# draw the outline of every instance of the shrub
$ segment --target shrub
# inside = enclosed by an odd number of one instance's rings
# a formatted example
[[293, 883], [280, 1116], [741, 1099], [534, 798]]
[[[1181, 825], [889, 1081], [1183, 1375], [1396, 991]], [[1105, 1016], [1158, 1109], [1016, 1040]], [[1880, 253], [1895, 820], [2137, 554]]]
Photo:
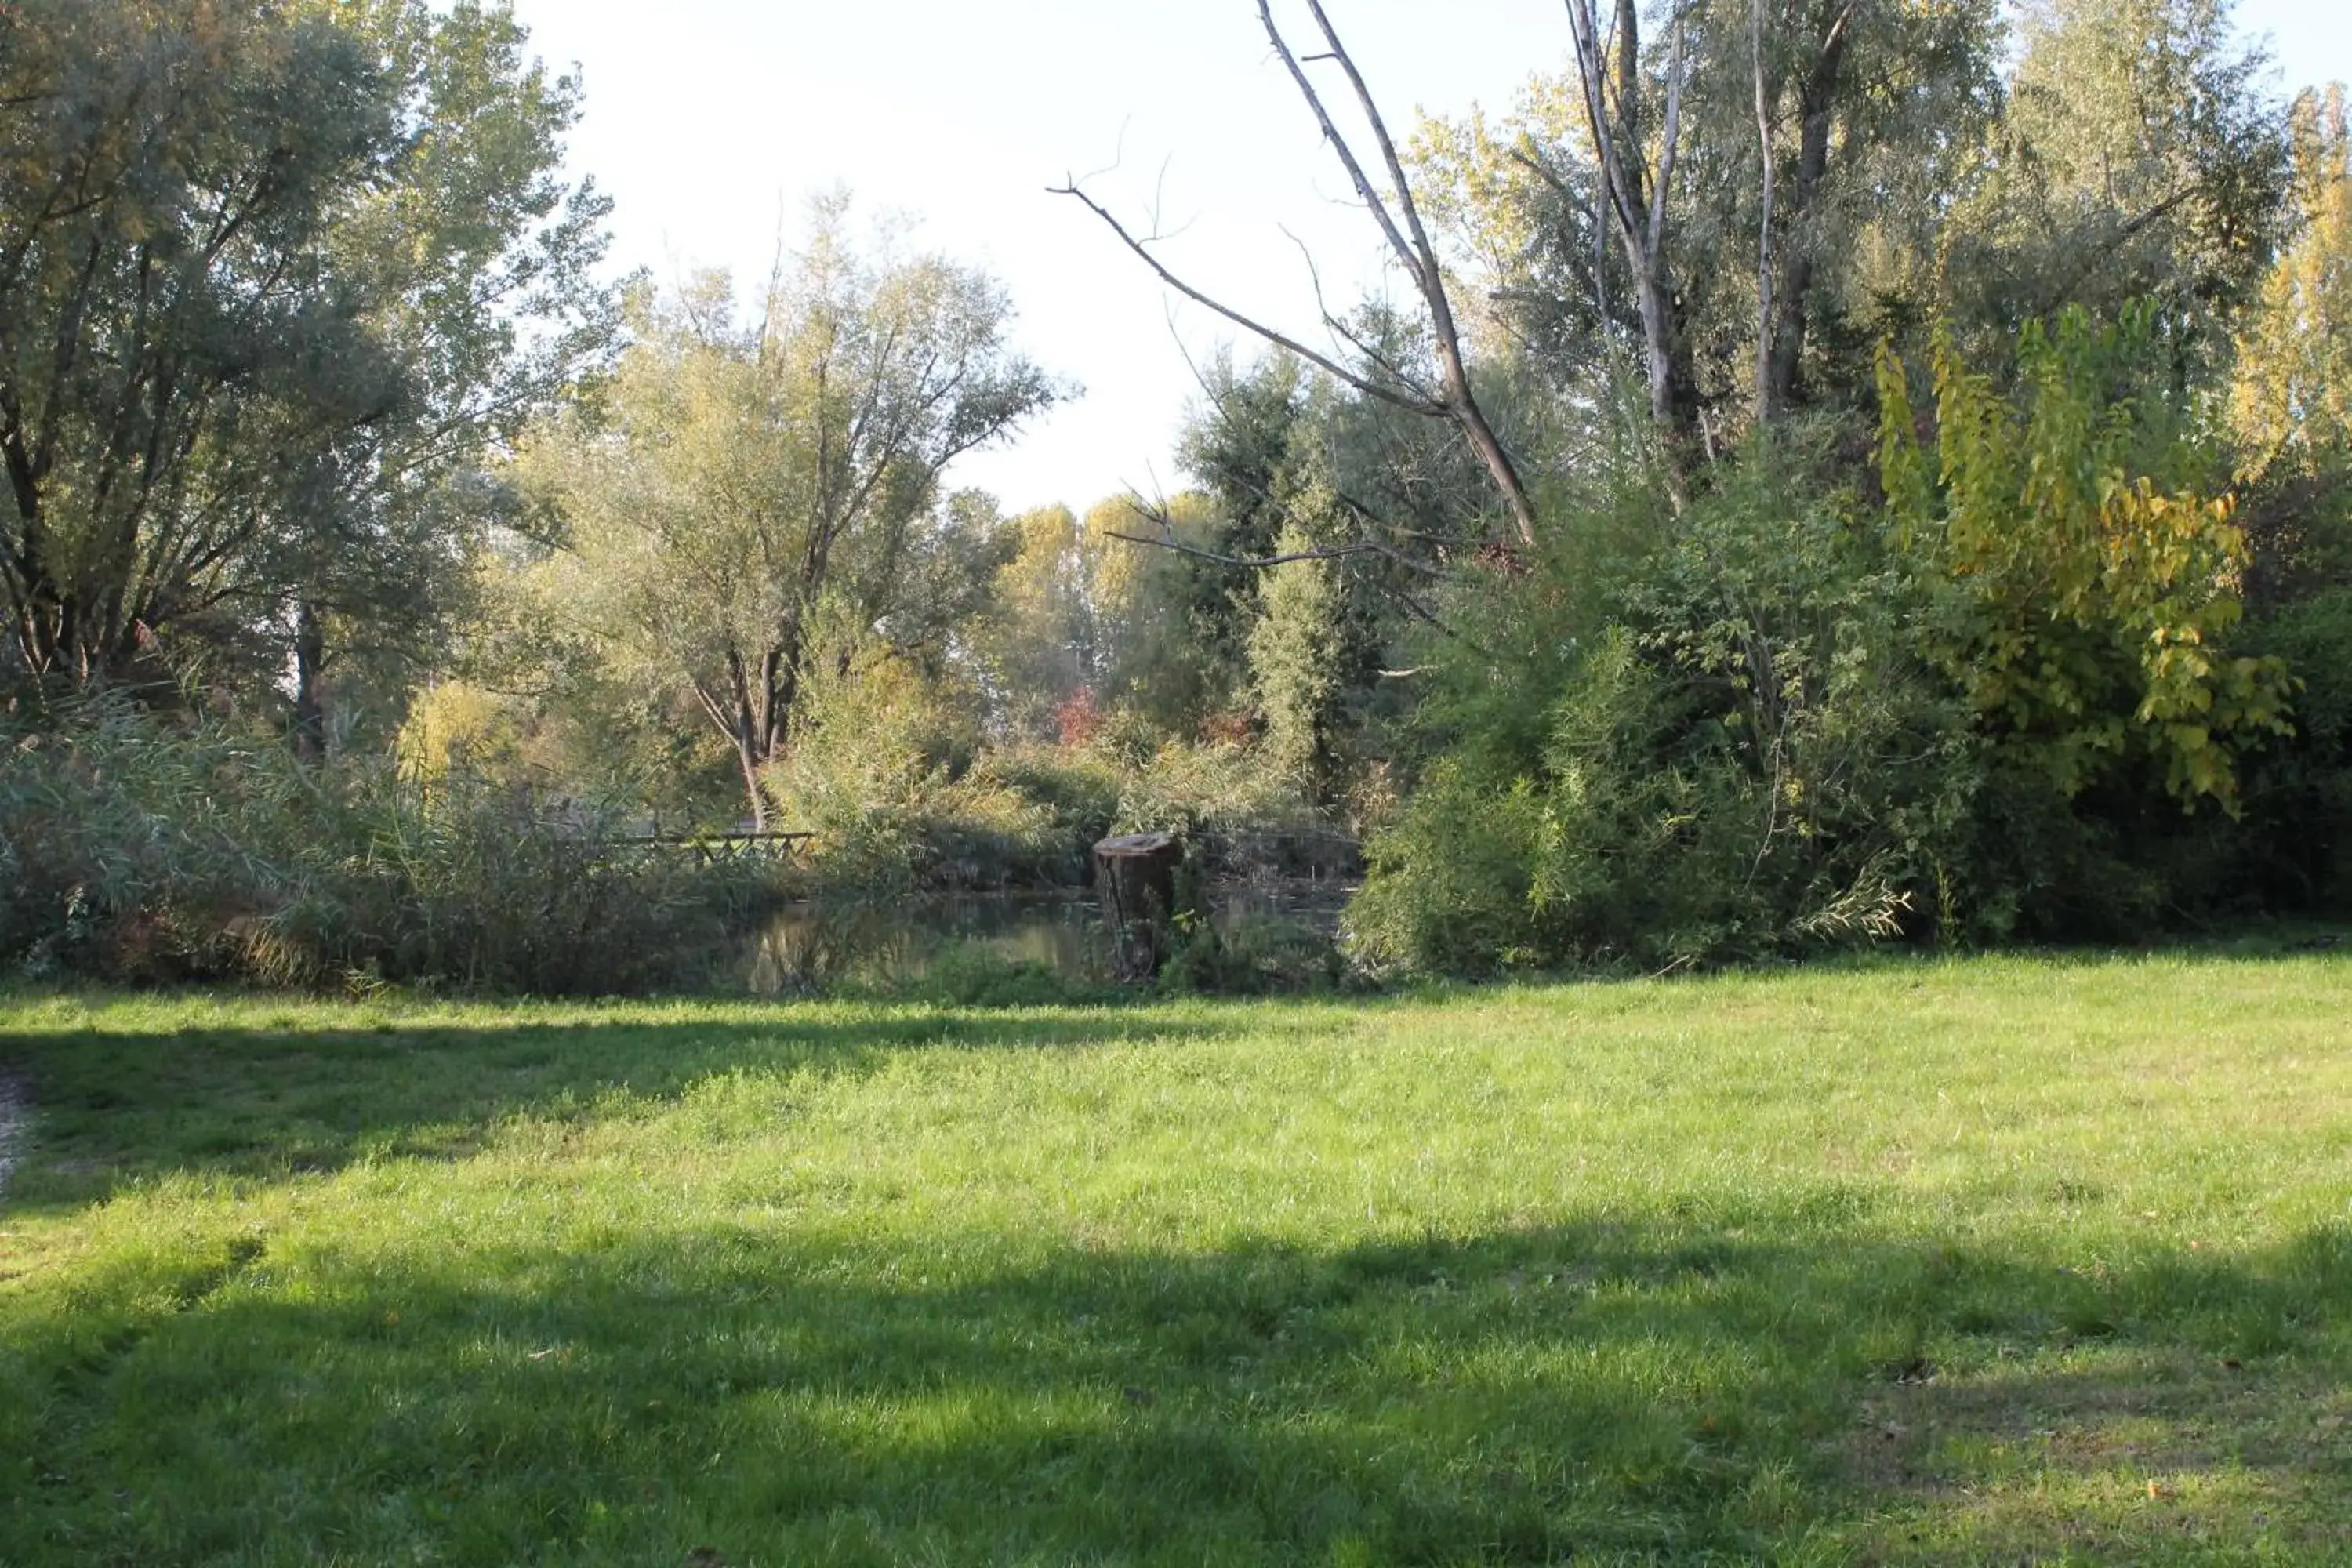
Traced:
[[2134, 309], [2118, 326], [2096, 330], [2080, 308], [2068, 308], [2050, 330], [2030, 322], [2021, 339], [2013, 395], [1965, 366], [1944, 333], [1934, 356], [1937, 440], [1932, 452], [1919, 441], [1904, 370], [1890, 353], [1882, 359], [1882, 472], [1893, 521], [1938, 591], [1915, 620], [1929, 651], [1969, 703], [1980, 728], [2069, 797], [2119, 776], [2135, 784], [2150, 766], [2177, 800], [2236, 804], [2238, 757], [2267, 736], [2284, 732], [2289, 686], [2282, 662], [2230, 651], [2249, 553], [2230, 498], [2202, 495], [2195, 480], [2209, 463], [2188, 436], [2152, 336], [2153, 312]]
[[846, 912], [861, 902], [892, 902], [914, 889], [1074, 886], [1091, 880], [1091, 846], [1111, 833], [1165, 829], [1181, 835], [1202, 868], [1222, 874], [1322, 868], [1351, 852], [1307, 810], [1296, 786], [1243, 742], [1167, 742], [1118, 710], [1098, 715], [1084, 744], [984, 749], [973, 707], [950, 684], [885, 657], [824, 680], [806, 698], [790, 750], [763, 777], [782, 818], [814, 834], [803, 871], [807, 893]]
[[1070, 882], [1083, 870], [1085, 847], [1050, 804], [1026, 795], [1008, 775], [982, 760], [978, 714], [953, 688], [892, 657], [882, 655], [818, 681], [803, 700], [789, 749], [762, 776], [782, 819], [814, 835], [803, 869], [807, 891], [841, 904], [897, 899], [919, 886], [971, 889]]
[[453, 772], [425, 786], [385, 763], [315, 769], [297, 762], [278, 738], [245, 733], [224, 722], [153, 715], [121, 700], [100, 697], [5, 731], [6, 768], [0, 775], [0, 960], [24, 970], [144, 982], [206, 978], [314, 986], [360, 978], [537, 993], [615, 992], [668, 983], [761, 891], [742, 872], [717, 872], [627, 846], [613, 816], [574, 803], [552, 811], [525, 793]]
[[[1936, 444], [1921, 441], [1902, 367], [1885, 362], [1880, 453], [1885, 504], [1840, 487], [1834, 431], [1778, 430], [1705, 475], [1708, 489], [1683, 507], [1634, 468], [1555, 514], [1561, 537], [1548, 552], [1482, 574], [1450, 606], [1468, 635], [1432, 650], [1437, 682], [1415, 722], [1426, 746], [1421, 785], [1370, 848], [1371, 875], [1348, 920], [1354, 952], [1377, 970], [1476, 972], [1523, 964], [1680, 966], [1902, 937], [2110, 939], [2252, 898], [2248, 864], [2304, 855], [2305, 896], [2341, 887], [2339, 833], [2352, 826], [2336, 683], [2306, 675], [2295, 712], [2307, 733], [2285, 745], [2294, 672], [2342, 669], [2352, 614], [2321, 597], [2247, 633], [2239, 597], [2250, 552], [2141, 314], [2104, 331], [2075, 312], [2023, 334], [2010, 390], [1937, 349]], [[1627, 515], [1647, 507], [1650, 543], [1625, 548]]]
[[[1958, 917], [1950, 867], [1982, 774], [1965, 725], [1908, 653], [1901, 627], [1917, 595], [1900, 565], [1817, 484], [1803, 450], [1758, 449], [1618, 581], [1612, 626], [1567, 646], [1544, 646], [1502, 685], [1525, 690], [1549, 673], [1553, 688], [1486, 735], [1455, 742], [1371, 850], [1371, 876], [1348, 919], [1353, 950], [1376, 970], [1474, 972], [1517, 965], [1679, 965], [1875, 941]], [[1547, 564], [1505, 590], [1517, 598], [1557, 597]]]
[[2247, 897], [2268, 906], [2336, 914], [2352, 907], [2352, 588], [2332, 586], [2282, 607], [2250, 629], [2250, 646], [2278, 659], [2296, 677], [2293, 739], [2271, 746], [2248, 767], [2243, 829], [2227, 846], [2231, 870]]

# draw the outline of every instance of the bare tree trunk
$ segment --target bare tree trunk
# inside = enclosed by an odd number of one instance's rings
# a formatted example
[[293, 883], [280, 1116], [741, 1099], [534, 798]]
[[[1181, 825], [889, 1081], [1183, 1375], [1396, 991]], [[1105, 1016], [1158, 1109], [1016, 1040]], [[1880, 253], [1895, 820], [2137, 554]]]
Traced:
[[1763, 41], [1763, 0], [1751, 0], [1750, 14], [1755, 116], [1759, 138], [1761, 184], [1758, 274], [1758, 332], [1755, 360], [1756, 418], [1759, 424], [1770, 423], [1776, 415], [1773, 231], [1776, 167], [1770, 95], [1768, 89]]
[[[1849, 38], [1854, 0], [1846, 0], [1831, 21], [1806, 78], [1801, 100], [1801, 130], [1798, 163], [1791, 192], [1790, 227], [1800, 230], [1813, 210], [1827, 172], [1836, 95]], [[1815, 270], [1812, 248], [1801, 232], [1788, 249], [1780, 278], [1778, 318], [1773, 326], [1767, 373], [1771, 404], [1777, 410], [1795, 404], [1809, 323], [1806, 301]]]
[[760, 776], [760, 763], [747, 723], [738, 733], [736, 747], [739, 763], [747, 795], [753, 831], [763, 833], [768, 830], [768, 815], [766, 800]]
[[1612, 97], [1610, 43], [1601, 37], [1595, 0], [1568, 0], [1587, 123], [1607, 192], [1606, 216], [1618, 236], [1633, 278], [1634, 301], [1643, 334], [1652, 417], [1671, 437], [1687, 435], [1696, 419], [1696, 384], [1688, 365], [1664, 252], [1666, 207], [1678, 153], [1684, 79], [1683, 26], [1679, 9], [1671, 17], [1664, 117], [1654, 173], [1644, 159], [1639, 114], [1638, 34], [1633, 0], [1620, 0], [1613, 34], [1618, 70]]
[[746, 664], [740, 652], [730, 652], [729, 658], [731, 705], [730, 726], [743, 777], [754, 831], [765, 832], [768, 826], [766, 800], [759, 772], [763, 761]]

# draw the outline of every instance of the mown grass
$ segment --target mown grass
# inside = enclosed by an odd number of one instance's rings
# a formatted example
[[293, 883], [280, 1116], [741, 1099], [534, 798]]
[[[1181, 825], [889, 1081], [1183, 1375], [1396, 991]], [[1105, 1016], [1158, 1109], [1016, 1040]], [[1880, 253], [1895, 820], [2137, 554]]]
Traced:
[[2336, 957], [2091, 961], [2012, 959], [1344, 1003], [1168, 1003], [1104, 1010], [706, 1004], [524, 1007], [64, 997], [0, 999], [0, 1068], [29, 1086], [37, 1118], [0, 1215], [0, 1563], [284, 1563], [2352, 1562], [2352, 966]]

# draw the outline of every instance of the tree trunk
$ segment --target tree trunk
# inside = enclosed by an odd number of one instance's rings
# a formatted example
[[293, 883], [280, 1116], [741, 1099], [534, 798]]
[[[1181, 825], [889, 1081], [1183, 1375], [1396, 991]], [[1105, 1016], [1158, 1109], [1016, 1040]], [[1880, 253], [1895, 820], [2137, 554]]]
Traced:
[[1094, 859], [1106, 917], [1112, 934], [1117, 978], [1125, 983], [1138, 983], [1154, 977], [1171, 953], [1175, 908], [1175, 871], [1182, 851], [1172, 834], [1154, 833], [1108, 838], [1095, 845]]
[[1801, 127], [1800, 154], [1789, 205], [1790, 235], [1777, 291], [1778, 310], [1770, 342], [1765, 391], [1770, 408], [1778, 413], [1796, 401], [1809, 322], [1806, 300], [1814, 273], [1812, 248], [1801, 229], [1814, 209], [1818, 194], [1826, 175], [1836, 92], [1847, 44], [1852, 5], [1843, 6], [1828, 29], [1805, 83], [1801, 102]]
[[[1594, 0], [1571, 0], [1569, 7], [1587, 124], [1608, 198], [1603, 221], [1617, 233], [1631, 271], [1641, 329], [1653, 420], [1675, 447], [1697, 423], [1697, 396], [1666, 258], [1666, 211], [1677, 159], [1684, 83], [1682, 18], [1677, 11], [1670, 18], [1669, 54], [1659, 145], [1654, 170], [1644, 160], [1639, 90], [1637, 11], [1631, 0], [1620, 0], [1612, 39], [1601, 37]], [[1612, 92], [1609, 78], [1612, 42], [1618, 77]]]
[[1774, 419], [1777, 405], [1774, 369], [1776, 345], [1773, 231], [1777, 174], [1771, 109], [1774, 93], [1768, 82], [1763, 46], [1763, 0], [1751, 0], [1750, 23], [1755, 116], [1759, 138], [1761, 184], [1758, 273], [1758, 335], [1755, 363], [1756, 419], [1763, 425]]
[[749, 803], [753, 831], [763, 833], [768, 830], [767, 806], [759, 774], [760, 760], [747, 722], [738, 732], [736, 749]]
[[325, 634], [315, 606], [306, 600], [298, 606], [293, 646], [296, 677], [292, 741], [297, 756], [307, 762], [320, 762], [326, 754], [326, 716], [321, 686], [325, 651]]
[[759, 721], [770, 697], [765, 689], [755, 694], [744, 659], [740, 653], [730, 652], [729, 667], [730, 710], [725, 726], [733, 741], [743, 777], [754, 831], [765, 832], [768, 826], [766, 803], [760, 779], [760, 768], [767, 760], [767, 738]]

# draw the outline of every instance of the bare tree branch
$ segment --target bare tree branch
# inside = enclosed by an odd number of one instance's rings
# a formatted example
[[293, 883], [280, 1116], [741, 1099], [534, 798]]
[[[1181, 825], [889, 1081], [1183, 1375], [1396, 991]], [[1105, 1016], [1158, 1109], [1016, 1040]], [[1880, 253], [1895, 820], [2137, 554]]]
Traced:
[[1443, 581], [1452, 579], [1454, 573], [1418, 560], [1369, 537], [1349, 543], [1255, 557], [1233, 555], [1193, 545], [1178, 538], [1173, 519], [1164, 504], [1148, 500], [1139, 492], [1130, 490], [1127, 502], [1137, 514], [1159, 526], [1157, 538], [1105, 529], [1103, 536], [1131, 543], [1159, 548], [1235, 569], [1264, 570], [1303, 562], [1343, 560], [1363, 555], [1374, 555], [1415, 573]]
[[1272, 16], [1270, 0], [1258, 0], [1259, 14], [1268, 37], [1391, 243], [1418, 283], [1431, 321], [1445, 388], [1447, 413], [1469, 442], [1503, 495], [1523, 543], [1534, 544], [1536, 532], [1533, 504], [1517, 468], [1480, 407], [1471, 387], [1454, 315], [1446, 291], [1442, 266], [1427, 234], [1395, 143], [1363, 77], [1346, 50], [1319, 0], [1307, 1], [1333, 59], [1347, 77], [1388, 172], [1396, 205], [1411, 236], [1409, 244], [1345, 138], [1340, 134], [1299, 62], [1292, 55]]
[[1422, 386], [1406, 368], [1398, 363], [1331, 310], [1323, 290], [1318, 268], [1308, 247], [1285, 227], [1282, 231], [1298, 250], [1309, 275], [1319, 315], [1328, 330], [1345, 342], [1372, 365], [1434, 405], [1441, 405], [1443, 400]]
[[[1412, 195], [1400, 153], [1370, 92], [1318, 0], [1307, 1], [1328, 49], [1303, 59], [1292, 50], [1273, 17], [1270, 0], [1257, 0], [1260, 18], [1269, 39], [1389, 245], [1415, 283], [1432, 328], [1443, 387], [1433, 395], [1411, 387], [1402, 392], [1215, 300], [1180, 279], [1151, 252], [1150, 239], [1139, 239], [1071, 180], [1053, 190], [1081, 201], [1171, 289], [1270, 343], [1292, 352], [1357, 391], [1391, 405], [1453, 423], [1475, 452], [1503, 500], [1523, 544], [1536, 542], [1534, 505], [1517, 467], [1480, 406], [1471, 386], [1443, 269]], [[1345, 74], [1368, 123], [1392, 186], [1385, 195], [1336, 123], [1305, 68], [1309, 61], [1336, 63]], [[1396, 375], [1399, 369], [1335, 318], [1322, 300], [1318, 279], [1318, 300], [1325, 323], [1378, 368]]]
[[1373, 552], [1374, 547], [1367, 543], [1324, 547], [1258, 557], [1241, 557], [1215, 552], [1171, 538], [1146, 536], [1106, 529], [1103, 537], [1168, 551], [1235, 569], [1264, 570], [1297, 563], [1341, 560]]
[[1072, 196], [1088, 208], [1170, 288], [1272, 344], [1295, 353], [1365, 395], [1424, 416], [1444, 417], [1449, 411], [1433, 400], [1416, 399], [1365, 377], [1329, 356], [1213, 299], [1178, 277], [1151, 253], [1147, 240], [1138, 240], [1110, 212], [1073, 183], [1049, 188], [1049, 194]]

